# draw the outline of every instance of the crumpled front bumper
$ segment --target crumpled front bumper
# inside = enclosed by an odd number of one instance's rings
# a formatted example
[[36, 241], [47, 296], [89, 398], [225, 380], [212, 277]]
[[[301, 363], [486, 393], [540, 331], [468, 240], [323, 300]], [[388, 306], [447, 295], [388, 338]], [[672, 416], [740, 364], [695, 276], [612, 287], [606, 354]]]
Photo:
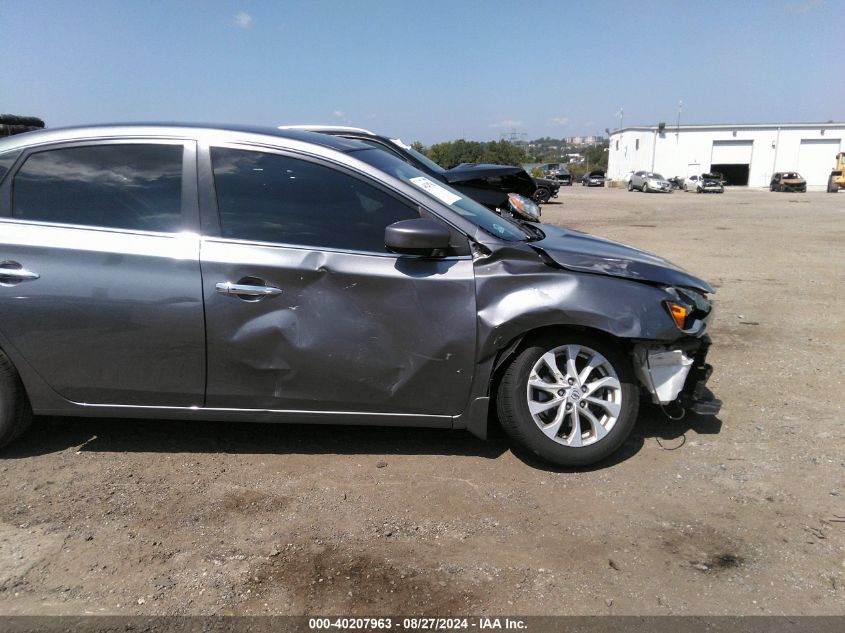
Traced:
[[706, 385], [707, 381], [712, 373], [712, 366], [705, 362], [711, 341], [708, 335], [697, 339], [690, 339], [667, 345], [642, 343], [635, 346], [633, 352], [635, 374], [651, 396], [653, 402], [664, 406], [675, 405], [701, 415], [716, 415], [721, 407], [721, 401], [715, 398]]

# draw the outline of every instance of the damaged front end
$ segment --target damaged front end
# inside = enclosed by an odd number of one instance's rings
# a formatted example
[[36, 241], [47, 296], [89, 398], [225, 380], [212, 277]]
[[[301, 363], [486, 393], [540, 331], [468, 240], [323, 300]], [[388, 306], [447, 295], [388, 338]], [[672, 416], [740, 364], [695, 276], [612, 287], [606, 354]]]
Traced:
[[717, 415], [722, 403], [706, 388], [706, 383], [712, 373], [712, 366], [705, 362], [711, 341], [705, 330], [712, 316], [712, 304], [702, 293], [686, 288], [666, 288], [667, 292], [672, 298], [664, 302], [664, 306], [679, 330], [683, 333], [683, 337], [672, 343], [640, 342], [633, 347], [634, 370], [641, 383], [650, 394], [653, 402], [662, 406], [671, 417], [673, 410], [684, 411], [689, 410], [700, 415]]
[[651, 395], [652, 402], [662, 406], [672, 415], [672, 410], [681, 411], [689, 410], [699, 415], [710, 416], [718, 414], [722, 404], [706, 386], [707, 381], [712, 373], [712, 366], [705, 361], [711, 342], [709, 335], [698, 339], [690, 339], [669, 345], [652, 343], [641, 343], [634, 346], [633, 354], [635, 374], [645, 388]]

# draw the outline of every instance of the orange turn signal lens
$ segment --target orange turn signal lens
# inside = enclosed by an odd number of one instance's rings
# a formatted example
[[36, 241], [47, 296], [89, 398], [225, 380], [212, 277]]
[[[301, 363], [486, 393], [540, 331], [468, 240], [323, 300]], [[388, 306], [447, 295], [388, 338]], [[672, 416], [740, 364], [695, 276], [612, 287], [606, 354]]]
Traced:
[[689, 312], [688, 308], [680, 304], [668, 302], [666, 304], [669, 311], [678, 328], [682, 330], [685, 329], [685, 323]]

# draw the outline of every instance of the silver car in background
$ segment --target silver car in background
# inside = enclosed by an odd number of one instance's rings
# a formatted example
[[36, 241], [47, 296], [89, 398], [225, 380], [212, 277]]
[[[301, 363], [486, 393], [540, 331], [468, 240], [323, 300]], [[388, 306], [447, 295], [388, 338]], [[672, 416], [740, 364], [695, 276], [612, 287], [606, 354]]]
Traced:
[[707, 173], [699, 175], [692, 175], [684, 181], [683, 188], [685, 192], [708, 193], [724, 193], [724, 187], [717, 174], [712, 174]]
[[627, 185], [628, 191], [632, 191], [636, 189], [646, 193], [651, 192], [672, 193], [673, 189], [672, 183], [665, 179], [661, 174], [648, 171], [637, 171], [632, 173]]

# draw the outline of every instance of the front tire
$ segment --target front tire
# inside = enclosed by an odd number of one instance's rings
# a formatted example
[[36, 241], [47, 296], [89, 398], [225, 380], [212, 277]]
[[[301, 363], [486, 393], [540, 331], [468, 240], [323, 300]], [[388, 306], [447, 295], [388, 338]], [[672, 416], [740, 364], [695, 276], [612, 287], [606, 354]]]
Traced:
[[639, 391], [634, 379], [630, 361], [617, 346], [600, 338], [579, 333], [563, 333], [536, 339], [519, 352], [507, 368], [497, 391], [497, 412], [503, 428], [516, 444], [548, 461], [561, 466], [582, 466], [601, 461], [616, 451], [628, 437], [636, 421], [639, 401]]
[[32, 420], [32, 411], [22, 383], [16, 370], [7, 356], [0, 350], [0, 447], [7, 445], [25, 432]]
[[633, 191], [634, 187], [631, 181], [629, 181], [627, 185], [627, 188], [629, 192]]

